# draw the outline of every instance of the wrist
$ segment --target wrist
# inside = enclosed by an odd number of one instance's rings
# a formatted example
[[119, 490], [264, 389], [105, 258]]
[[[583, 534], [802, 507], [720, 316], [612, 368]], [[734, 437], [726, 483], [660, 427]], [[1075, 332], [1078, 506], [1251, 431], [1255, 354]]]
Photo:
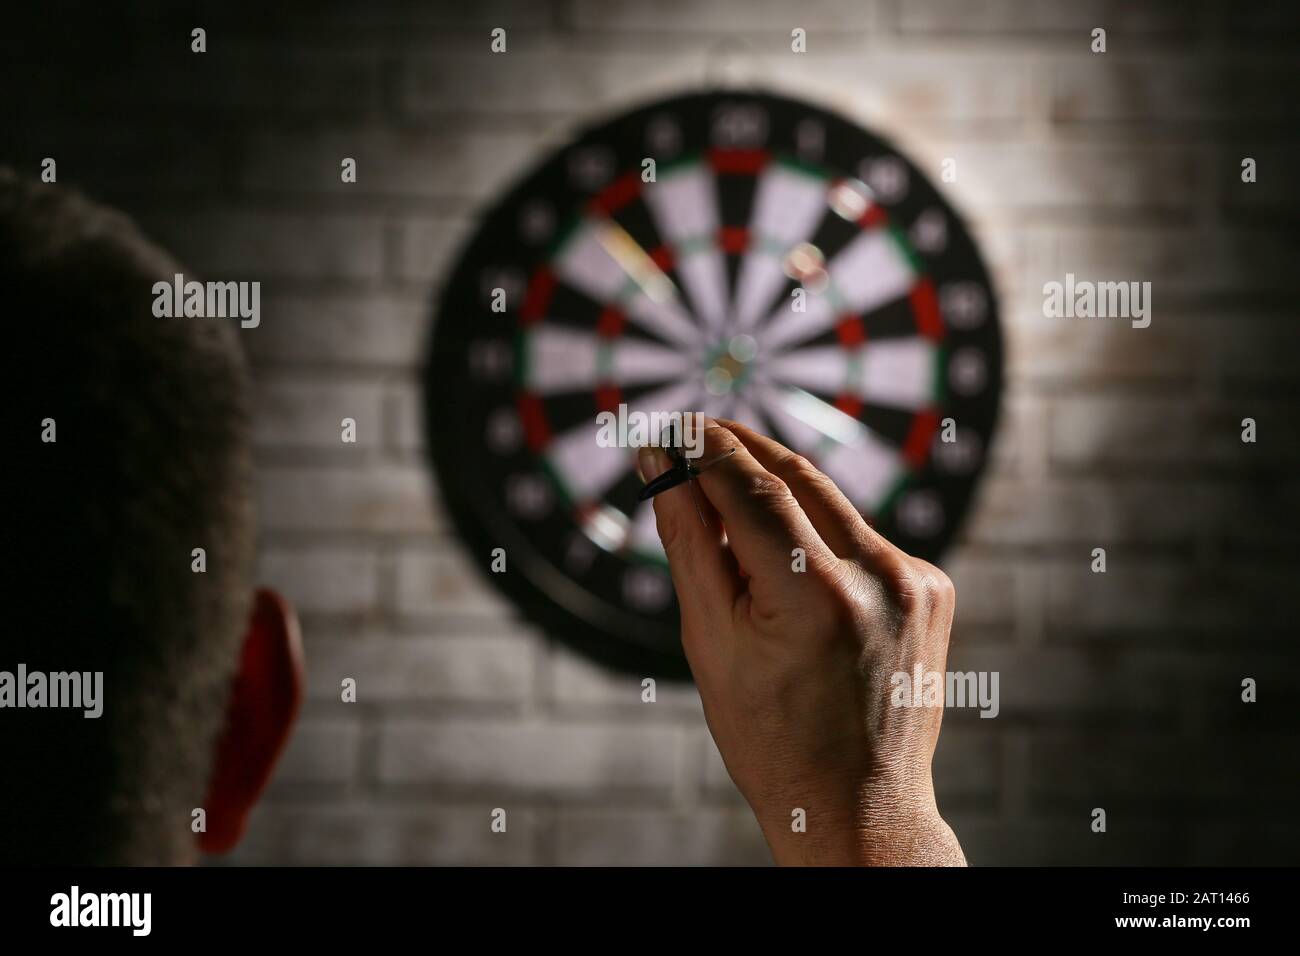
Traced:
[[887, 830], [881, 829], [864, 831], [859, 846], [861, 865], [876, 866], [966, 866], [966, 860], [957, 837], [936, 809], [931, 812], [916, 817], [905, 826]]
[[[967, 865], [958, 840], [937, 809], [929, 779], [918, 785], [894, 784], [886, 788], [871, 786], [858, 787], [851, 799], [806, 800], [806, 806], [758, 814], [767, 841], [777, 865], [866, 866], [912, 866]], [[797, 826], [794, 810], [803, 810], [802, 821]]]

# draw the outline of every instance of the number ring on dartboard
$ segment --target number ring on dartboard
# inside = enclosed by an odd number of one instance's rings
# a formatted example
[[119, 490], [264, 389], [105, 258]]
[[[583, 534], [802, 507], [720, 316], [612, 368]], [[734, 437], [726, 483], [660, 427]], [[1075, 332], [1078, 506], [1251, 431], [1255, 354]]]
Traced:
[[588, 130], [547, 158], [490, 208], [450, 272], [436, 311], [425, 383], [427, 429], [441, 497], [475, 564], [524, 614], [556, 638], [613, 667], [643, 676], [686, 677], [676, 605], [650, 502], [639, 503], [634, 450], [598, 443], [598, 413], [698, 411], [744, 421], [807, 456], [826, 472], [876, 528], [908, 552], [936, 561], [955, 533], [983, 466], [997, 416], [1003, 359], [995, 297], [977, 249], [958, 217], [921, 173], [883, 140], [824, 110], [769, 93], [692, 94], [646, 106]]

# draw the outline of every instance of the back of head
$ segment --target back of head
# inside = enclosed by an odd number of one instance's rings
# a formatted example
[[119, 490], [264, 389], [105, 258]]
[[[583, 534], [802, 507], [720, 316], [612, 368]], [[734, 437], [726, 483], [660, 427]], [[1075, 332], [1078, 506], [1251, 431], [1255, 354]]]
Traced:
[[[247, 374], [234, 329], [224, 320], [154, 317], [152, 285], [184, 270], [143, 236], [129, 219], [61, 187], [34, 184], [0, 169], [0, 300], [14, 365], [9, 446], [11, 535], [5, 546], [8, 625], [0, 635], [0, 671], [24, 701], [0, 699], [0, 760], [0, 862], [173, 863], [192, 847], [191, 810], [202, 805], [214, 741], [220, 731], [252, 590], [252, 507]], [[101, 716], [87, 706], [66, 706], [77, 674], [88, 693], [102, 671]], [[206, 570], [195, 571], [197, 548], [203, 548]], [[17, 684], [20, 666], [29, 683]]]

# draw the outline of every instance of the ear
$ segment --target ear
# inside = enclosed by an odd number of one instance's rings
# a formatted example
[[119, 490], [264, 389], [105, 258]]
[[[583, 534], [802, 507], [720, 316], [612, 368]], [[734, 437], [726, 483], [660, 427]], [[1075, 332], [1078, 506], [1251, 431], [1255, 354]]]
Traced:
[[196, 834], [199, 851], [209, 854], [227, 853], [242, 838], [250, 812], [265, 787], [295, 723], [302, 701], [306, 679], [297, 617], [291, 605], [275, 591], [260, 589], [256, 594], [237, 669], [232, 686], [225, 727], [217, 742], [206, 803], [206, 832]]

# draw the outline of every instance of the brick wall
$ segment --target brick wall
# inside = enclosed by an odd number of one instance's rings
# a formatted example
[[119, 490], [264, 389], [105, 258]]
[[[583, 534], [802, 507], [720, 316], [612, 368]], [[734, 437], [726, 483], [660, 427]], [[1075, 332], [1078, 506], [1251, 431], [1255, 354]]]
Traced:
[[[767, 859], [761, 838], [721, 767], [692, 688], [662, 689], [657, 705], [642, 705], [636, 681], [612, 678], [526, 627], [477, 577], [436, 500], [423, 449], [418, 375], [432, 298], [479, 206], [577, 123], [644, 98], [718, 79], [755, 78], [845, 112], [895, 141], [936, 180], [943, 157], [958, 159], [958, 181], [944, 191], [969, 217], [1002, 293], [1009, 362], [1004, 424], [977, 508], [947, 564], [960, 594], [950, 666], [1001, 671], [1002, 711], [995, 721], [950, 711], [935, 765], [940, 802], [974, 862], [1297, 862], [1297, 627], [1290, 606], [1300, 559], [1293, 533], [1300, 507], [1299, 336], [1295, 300], [1299, 19], [1287, 3], [824, 0], [729, 2], [622, 0], [327, 5], [255, 19], [153, 1], [127, 17], [96, 15], [14, 27], [16, 80], [2, 95], [18, 135], [0, 139], [0, 159], [35, 173], [43, 156], [57, 157], [61, 177], [129, 210], [203, 275], [263, 281], [263, 324], [241, 333], [256, 367], [262, 577], [298, 604], [306, 637], [311, 686], [302, 724], [236, 861], [310, 863], [751, 863]], [[1152, 327], [1043, 319], [1041, 284], [1070, 273], [1153, 282]], [[491, 57], [487, 31], [507, 27], [510, 52]], [[1241, 677], [1260, 680], [1260, 704], [1239, 703]], [[359, 182], [339, 183], [340, 157], [358, 158]], [[209, 53], [189, 53], [191, 27], [207, 28]], [[1240, 157], [1258, 159], [1259, 182], [1240, 183]], [[489, 832], [491, 808], [508, 808], [508, 834]], [[1088, 52], [1092, 27], [1108, 29], [1108, 53]], [[341, 677], [358, 679], [358, 703], [339, 702]], [[808, 30], [808, 54], [788, 51], [793, 26]], [[1257, 418], [1259, 443], [1242, 445], [1239, 421]], [[1108, 574], [1090, 573], [1091, 548], [1107, 548]], [[339, 443], [342, 417], [357, 419], [357, 445]], [[1088, 813], [1108, 810], [1109, 833], [1091, 834]]]

